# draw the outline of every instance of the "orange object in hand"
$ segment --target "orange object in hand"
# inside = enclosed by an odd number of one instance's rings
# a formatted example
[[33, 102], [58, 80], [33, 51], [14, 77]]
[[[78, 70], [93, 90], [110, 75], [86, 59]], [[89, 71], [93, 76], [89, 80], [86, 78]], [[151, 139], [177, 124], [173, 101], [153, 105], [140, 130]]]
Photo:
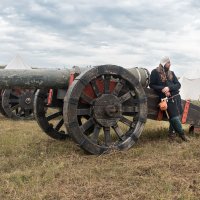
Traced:
[[160, 103], [159, 104], [160, 110], [165, 111], [167, 110], [167, 103], [166, 99], [162, 99]]
[[169, 115], [167, 111], [167, 98], [161, 99], [161, 102], [159, 104], [159, 106], [161, 111], [165, 111], [167, 117], [169, 120]]

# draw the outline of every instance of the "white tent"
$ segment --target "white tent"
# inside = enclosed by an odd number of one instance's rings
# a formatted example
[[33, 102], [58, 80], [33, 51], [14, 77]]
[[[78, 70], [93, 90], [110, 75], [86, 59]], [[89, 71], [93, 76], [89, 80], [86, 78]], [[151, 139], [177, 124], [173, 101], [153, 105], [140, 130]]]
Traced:
[[12, 60], [11, 61], [5, 68], [6, 69], [32, 69], [29, 65], [25, 64], [22, 58], [20, 57], [22, 56], [16, 55], [14, 59]]
[[183, 77], [180, 78], [179, 81], [181, 84], [181, 91], [180, 89], [181, 98], [186, 100], [187, 99], [196, 100], [200, 100], [200, 78], [194, 79], [189, 79], [183, 76]]

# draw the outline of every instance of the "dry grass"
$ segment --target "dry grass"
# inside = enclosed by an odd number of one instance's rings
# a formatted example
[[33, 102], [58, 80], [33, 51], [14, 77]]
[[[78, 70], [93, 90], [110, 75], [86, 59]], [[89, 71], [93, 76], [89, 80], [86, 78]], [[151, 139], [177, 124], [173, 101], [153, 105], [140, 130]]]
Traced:
[[200, 106], [200, 100], [196, 100], [192, 101], [192, 103], [198, 106]]
[[137, 145], [128, 151], [120, 152], [113, 152], [109, 155], [97, 156], [87, 155], [70, 140], [66, 142], [62, 142], [51, 139], [42, 132], [34, 121], [23, 122], [7, 120], [0, 116], [0, 199], [46, 199], [50, 200], [63, 199], [139, 199], [200, 199], [200, 140], [197, 136], [191, 137], [189, 143], [169, 143], [167, 139], [167, 124], [163, 122], [161, 124], [153, 121], [148, 121], [146, 128]]

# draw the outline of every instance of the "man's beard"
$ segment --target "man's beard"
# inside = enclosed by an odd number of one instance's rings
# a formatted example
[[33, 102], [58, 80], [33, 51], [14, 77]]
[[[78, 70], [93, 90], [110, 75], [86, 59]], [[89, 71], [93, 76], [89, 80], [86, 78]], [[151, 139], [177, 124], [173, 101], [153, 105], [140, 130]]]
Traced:
[[169, 71], [169, 68], [165, 67], [164, 68], [165, 72]]

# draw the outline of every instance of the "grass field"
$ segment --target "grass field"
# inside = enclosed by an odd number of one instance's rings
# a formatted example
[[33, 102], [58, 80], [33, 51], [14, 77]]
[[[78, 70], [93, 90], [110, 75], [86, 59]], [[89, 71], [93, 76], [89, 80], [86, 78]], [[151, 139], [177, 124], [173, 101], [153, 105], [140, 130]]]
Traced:
[[86, 154], [76, 145], [70, 140], [63, 142], [57, 141], [50, 138], [43, 133], [34, 121], [25, 122], [8, 120], [0, 116], [0, 200], [8, 199], [19, 200], [17, 199], [33, 200], [44, 199], [48, 200], [71, 199], [149, 199], [200, 199], [200, 137], [191, 135], [189, 143], [184, 143], [179, 140], [177, 142], [169, 143], [167, 137], [167, 123], [162, 122], [148, 121], [145, 130], [136, 145], [128, 151], [118, 152], [113, 152], [107, 155], [95, 156]]
[[197, 101], [192, 101], [192, 103], [198, 106], [200, 106], [200, 101], [198, 100], [199, 101], [195, 100]]

